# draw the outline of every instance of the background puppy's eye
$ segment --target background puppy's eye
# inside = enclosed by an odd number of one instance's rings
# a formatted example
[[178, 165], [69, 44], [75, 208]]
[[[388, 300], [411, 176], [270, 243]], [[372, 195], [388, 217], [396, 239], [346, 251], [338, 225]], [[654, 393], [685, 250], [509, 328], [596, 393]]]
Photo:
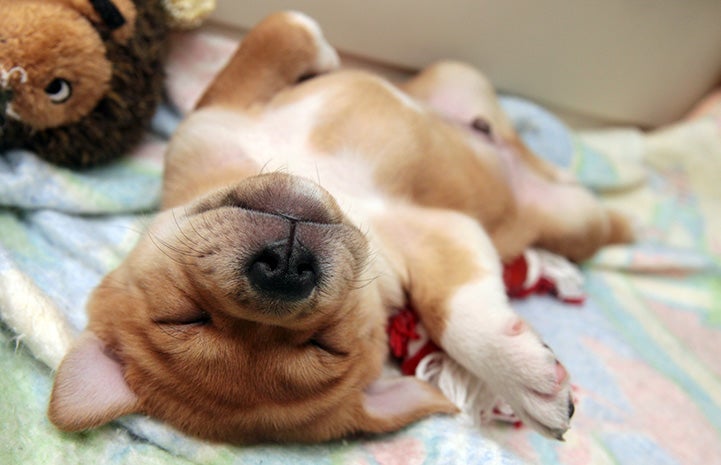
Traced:
[[60, 78], [56, 78], [45, 88], [45, 92], [48, 96], [50, 100], [54, 103], [58, 104], [66, 102], [72, 95], [72, 86], [70, 82], [64, 79]]

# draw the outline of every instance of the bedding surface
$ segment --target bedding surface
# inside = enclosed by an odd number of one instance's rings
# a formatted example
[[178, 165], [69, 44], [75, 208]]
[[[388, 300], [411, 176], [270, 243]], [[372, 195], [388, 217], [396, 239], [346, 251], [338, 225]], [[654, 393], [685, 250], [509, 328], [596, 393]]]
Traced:
[[502, 102], [525, 141], [544, 157], [574, 172], [580, 181], [597, 191], [604, 201], [635, 218], [640, 240], [634, 245], [608, 248], [582, 266], [588, 298], [582, 306], [567, 305], [550, 297], [532, 296], [512, 304], [539, 331], [567, 367], [575, 386], [576, 412], [565, 442], [552, 442], [525, 428], [500, 423], [478, 428], [462, 417], [441, 416], [427, 419], [394, 434], [315, 445], [263, 445], [247, 447], [208, 444], [183, 437], [166, 426], [142, 416], [129, 416], [103, 428], [79, 434], [59, 433], [44, 416], [53, 372], [73, 338], [86, 324], [84, 305], [91, 288], [127, 254], [158, 204], [164, 147], [170, 131], [234, 48], [235, 42], [204, 30], [175, 36], [168, 65], [168, 90], [174, 105], [162, 108], [143, 143], [125, 159], [109, 166], [78, 173], [54, 167], [24, 151], [0, 153], [0, 373], [0, 464], [261, 464], [548, 464], [721, 464], [721, 206], [721, 105], [711, 105], [700, 115], [647, 135], [630, 128], [582, 133], [572, 132], [546, 111], [522, 99], [506, 97]]

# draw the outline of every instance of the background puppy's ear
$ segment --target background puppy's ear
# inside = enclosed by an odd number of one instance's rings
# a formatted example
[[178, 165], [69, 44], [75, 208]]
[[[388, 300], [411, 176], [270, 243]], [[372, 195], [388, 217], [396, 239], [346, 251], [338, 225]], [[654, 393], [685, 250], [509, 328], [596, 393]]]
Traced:
[[48, 412], [49, 420], [59, 428], [66, 431], [78, 431], [102, 425], [118, 417], [138, 411], [138, 399], [125, 382], [120, 363], [109, 354], [104, 343], [91, 331], [84, 331], [60, 364], [55, 379]]
[[456, 413], [460, 410], [452, 403], [438, 390], [429, 384], [414, 377], [406, 376], [403, 377], [377, 380], [367, 388], [364, 394], [363, 406], [365, 415], [359, 419], [360, 423], [357, 427], [364, 432], [379, 433], [394, 431], [408, 424], [435, 413]]

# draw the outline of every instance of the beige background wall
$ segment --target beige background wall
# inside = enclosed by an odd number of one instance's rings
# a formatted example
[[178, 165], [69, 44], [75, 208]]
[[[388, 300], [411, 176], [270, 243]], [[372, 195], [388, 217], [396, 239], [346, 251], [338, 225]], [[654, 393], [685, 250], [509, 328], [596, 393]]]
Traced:
[[592, 120], [655, 126], [675, 120], [716, 83], [721, 75], [721, 0], [362, 0], [348, 1], [332, 0], [264, 1], [220, 0], [213, 18], [219, 22], [248, 28], [271, 11], [290, 8], [306, 12], [318, 20], [332, 43], [341, 50], [395, 65], [417, 68], [440, 58], [455, 58], [471, 62], [485, 71], [500, 89], [529, 97], [560, 111]]

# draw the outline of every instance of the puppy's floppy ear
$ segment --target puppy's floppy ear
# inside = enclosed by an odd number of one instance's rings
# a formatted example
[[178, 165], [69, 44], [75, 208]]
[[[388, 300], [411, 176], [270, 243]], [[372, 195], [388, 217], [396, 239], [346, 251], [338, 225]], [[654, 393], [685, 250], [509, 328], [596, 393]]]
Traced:
[[138, 411], [138, 398], [129, 388], [124, 379], [120, 363], [109, 354], [104, 343], [91, 331], [84, 331], [62, 361], [57, 371], [51, 396], [48, 412], [49, 420], [59, 428], [66, 431], [78, 431], [102, 425], [118, 417]]
[[371, 384], [364, 393], [363, 404], [364, 413], [359, 419], [358, 429], [365, 432], [380, 433], [393, 431], [427, 416], [438, 413], [450, 414], [459, 412], [458, 408], [452, 403], [438, 390], [429, 384], [419, 379], [408, 376], [389, 379], [380, 379]]

